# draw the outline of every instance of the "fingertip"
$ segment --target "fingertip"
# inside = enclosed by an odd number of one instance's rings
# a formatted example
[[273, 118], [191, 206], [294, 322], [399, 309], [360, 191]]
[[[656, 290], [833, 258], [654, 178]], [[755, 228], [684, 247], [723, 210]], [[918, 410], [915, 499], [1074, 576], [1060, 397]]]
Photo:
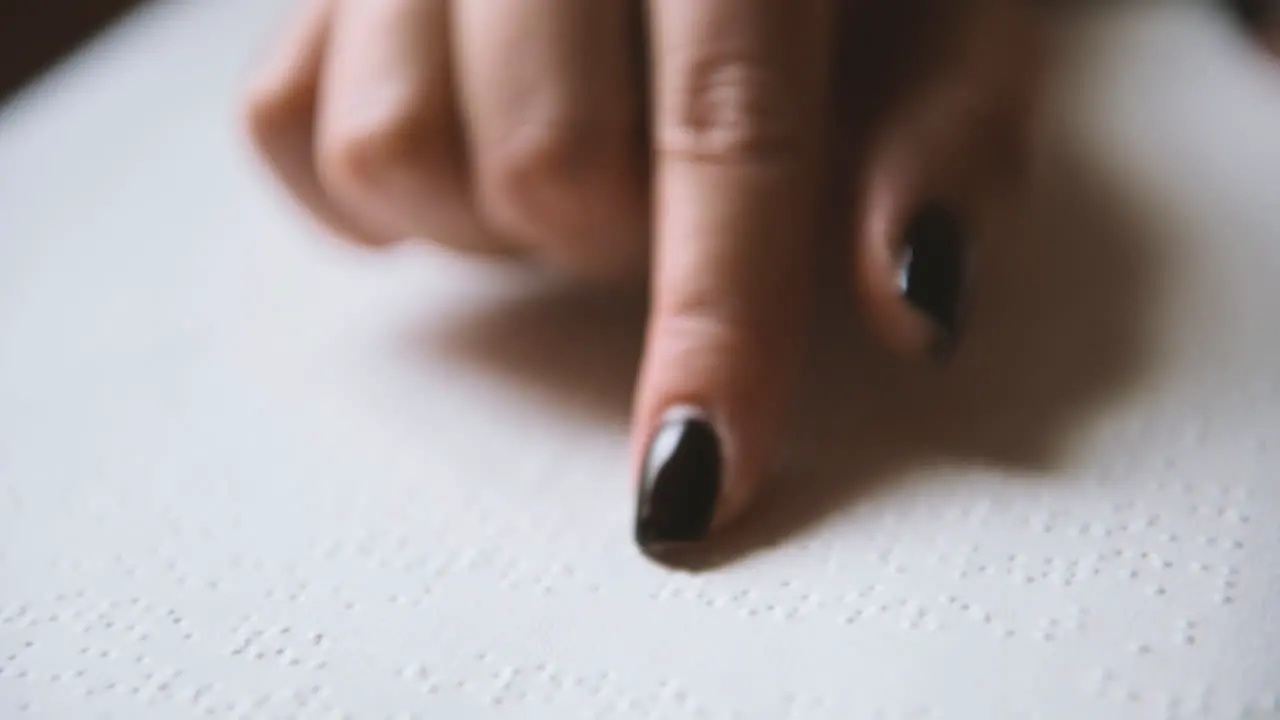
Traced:
[[1276, 21], [1280, 16], [1280, 4], [1273, 0], [1225, 0], [1223, 3], [1236, 18], [1240, 22], [1250, 29], [1257, 29], [1262, 28]]
[[723, 534], [741, 519], [758, 493], [764, 476], [741, 463], [741, 455], [734, 443], [735, 434], [711, 412], [697, 405], [677, 404], [664, 411], [646, 442], [639, 464], [634, 540], [641, 552], [659, 562], [672, 563]]
[[786, 425], [788, 404], [795, 378], [795, 361], [803, 352], [796, 346], [799, 323], [791, 323], [785, 331], [757, 317], [755, 322], [659, 315], [651, 325], [637, 393], [633, 432], [633, 467], [637, 483], [635, 539], [642, 552], [660, 557], [712, 542], [747, 513], [776, 463]]
[[873, 329], [891, 350], [910, 359], [922, 358], [944, 363], [954, 355], [961, 341], [969, 308], [969, 293], [973, 273], [975, 248], [972, 235], [972, 224], [965, 214], [946, 202], [923, 195], [878, 227], [868, 229], [855, 260], [857, 295]]
[[647, 555], [663, 556], [683, 546], [704, 541], [713, 528], [724, 489], [723, 476], [723, 444], [720, 433], [706, 411], [695, 405], [677, 405], [665, 410], [648, 440], [640, 464], [634, 540]]
[[1275, 0], [1227, 0], [1225, 4], [1238, 23], [1270, 54], [1280, 57], [1280, 3]]
[[[992, 60], [921, 86], [877, 128], [854, 192], [854, 214], [850, 221], [854, 294], [873, 332], [895, 353], [911, 360], [949, 361], [962, 344], [982, 249], [1004, 241], [1024, 209], [1033, 169], [1035, 109], [1032, 74], [1010, 72]], [[1019, 50], [1007, 61], [1034, 59]]]
[[855, 300], [874, 334], [894, 353], [906, 359], [945, 361], [955, 352], [962, 331], [972, 254], [970, 221], [963, 204], [930, 181], [926, 158], [914, 150], [919, 146], [903, 137], [887, 137], [870, 157], [863, 184], [854, 191], [862, 197], [850, 205], [854, 208], [850, 221], [852, 274]]

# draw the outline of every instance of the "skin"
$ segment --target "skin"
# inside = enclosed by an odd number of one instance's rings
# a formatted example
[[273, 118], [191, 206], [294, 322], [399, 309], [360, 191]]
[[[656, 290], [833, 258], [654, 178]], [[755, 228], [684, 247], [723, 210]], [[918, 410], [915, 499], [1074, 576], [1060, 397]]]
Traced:
[[953, 3], [933, 0], [940, 26], [921, 27], [909, 17], [897, 32], [917, 37], [915, 52], [902, 59], [897, 92], [866, 140], [869, 149], [849, 222], [854, 261], [854, 289], [864, 315], [886, 345], [908, 359], [927, 355], [935, 336], [928, 321], [900, 299], [895, 273], [899, 239], [921, 201], [939, 202], [960, 216], [980, 257], [983, 245], [1010, 240], [1023, 206], [1031, 155], [1034, 97], [1041, 65], [1040, 17], [1033, 14], [1027, 3], [1009, 2]]
[[886, 344], [909, 359], [927, 356], [934, 328], [899, 296], [896, 284], [898, 237], [919, 203], [941, 200], [961, 219], [976, 246], [994, 242], [1017, 208], [1027, 160], [1039, 25], [1023, 0], [923, 0], [913, 3], [818, 0], [307, 0], [262, 65], [245, 101], [248, 132], [267, 165], [309, 212], [339, 235], [374, 245], [420, 237], [462, 251], [549, 265], [595, 281], [649, 283], [651, 310], [634, 406], [633, 457], [637, 470], [649, 439], [668, 408], [702, 407], [721, 435], [725, 477], [715, 527], [735, 521], [750, 504], [777, 463], [812, 306], [818, 244], [831, 197], [841, 198], [857, 306]]

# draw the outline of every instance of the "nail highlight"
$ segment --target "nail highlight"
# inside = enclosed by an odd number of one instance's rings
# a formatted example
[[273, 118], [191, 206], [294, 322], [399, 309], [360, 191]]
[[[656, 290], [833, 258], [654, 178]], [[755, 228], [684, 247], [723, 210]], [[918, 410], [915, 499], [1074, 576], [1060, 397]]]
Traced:
[[694, 409], [678, 408], [669, 412], [652, 438], [644, 460], [640, 482], [635, 529], [635, 541], [647, 554], [657, 552], [669, 546], [699, 542], [708, 536], [721, 488], [722, 461], [719, 436], [704, 414]]
[[905, 299], [931, 321], [937, 331], [932, 353], [939, 359], [945, 359], [953, 353], [960, 335], [968, 271], [969, 246], [967, 235], [959, 219], [940, 205], [930, 204], [918, 211], [908, 224], [903, 237], [898, 270], [898, 287]]

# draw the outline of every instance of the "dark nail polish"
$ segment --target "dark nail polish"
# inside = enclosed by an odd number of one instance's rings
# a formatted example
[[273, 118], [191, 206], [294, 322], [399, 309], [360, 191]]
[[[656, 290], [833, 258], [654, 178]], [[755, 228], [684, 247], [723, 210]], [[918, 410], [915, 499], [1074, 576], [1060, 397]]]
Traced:
[[1239, 21], [1251, 28], [1260, 28], [1276, 21], [1280, 3], [1275, 0], [1227, 0], [1226, 5]]
[[901, 293], [913, 306], [931, 320], [938, 331], [932, 352], [942, 360], [953, 353], [961, 328], [968, 271], [968, 237], [959, 219], [941, 206], [930, 204], [918, 211], [906, 228], [901, 251], [898, 282]]
[[659, 551], [665, 546], [703, 541], [709, 532], [721, 486], [721, 466], [720, 443], [714, 428], [702, 415], [691, 412], [678, 411], [669, 415], [653, 436], [643, 464], [638, 501], [635, 531], [636, 542], [647, 552]]

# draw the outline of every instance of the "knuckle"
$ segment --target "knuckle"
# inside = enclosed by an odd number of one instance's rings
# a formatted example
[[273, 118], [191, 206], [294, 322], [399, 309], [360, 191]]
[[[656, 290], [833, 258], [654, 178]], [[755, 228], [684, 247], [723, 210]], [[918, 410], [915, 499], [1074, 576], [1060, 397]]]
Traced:
[[297, 127], [308, 120], [302, 90], [291, 83], [261, 80], [246, 90], [241, 101], [243, 126], [250, 139], [261, 152], [268, 153], [277, 144], [295, 133]]
[[367, 193], [380, 192], [396, 179], [412, 173], [430, 173], [431, 158], [439, 158], [447, 143], [447, 136], [442, 125], [431, 114], [422, 112], [411, 104], [389, 106], [385, 111], [369, 115], [360, 122], [336, 124], [317, 139], [317, 172], [326, 184], [353, 192]]
[[630, 172], [620, 134], [570, 121], [552, 121], [526, 125], [513, 132], [491, 151], [481, 190], [486, 211], [503, 223], [540, 228], [549, 232], [574, 234], [589, 222], [597, 205], [610, 203], [620, 196]]
[[740, 57], [710, 57], [697, 60], [679, 73], [657, 126], [655, 140], [659, 154], [704, 162], [768, 162], [797, 154], [805, 140], [798, 121], [796, 104], [788, 101], [788, 81], [781, 69], [755, 59]]
[[328, 131], [318, 140], [317, 155], [317, 172], [328, 184], [349, 189], [376, 191], [385, 184], [387, 178], [399, 171], [405, 161], [407, 137], [407, 126], [402, 115], [387, 115], [375, 121]]

